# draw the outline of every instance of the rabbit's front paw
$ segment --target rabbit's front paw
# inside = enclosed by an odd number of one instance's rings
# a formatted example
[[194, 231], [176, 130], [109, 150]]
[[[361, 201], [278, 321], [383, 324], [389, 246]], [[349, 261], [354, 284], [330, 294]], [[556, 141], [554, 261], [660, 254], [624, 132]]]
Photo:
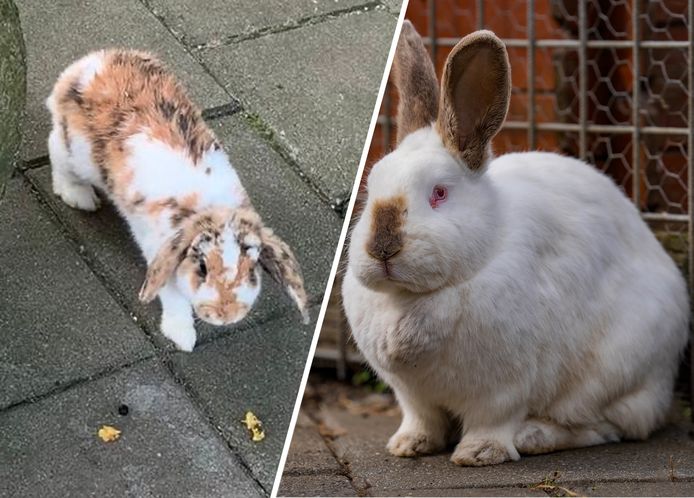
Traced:
[[419, 455], [430, 454], [442, 449], [445, 445], [443, 438], [432, 436], [424, 433], [412, 432], [396, 432], [390, 439], [387, 445], [388, 451], [395, 456], [404, 457], [414, 457]]
[[188, 352], [192, 351], [196, 342], [196, 332], [191, 319], [186, 319], [184, 320], [173, 317], [168, 317], [165, 315], [162, 316], [161, 329], [163, 335], [175, 343], [176, 347], [180, 350]]
[[66, 181], [53, 188], [54, 192], [69, 206], [73, 208], [88, 211], [94, 211], [100, 207], [100, 201], [94, 189], [91, 185]]
[[554, 437], [545, 426], [531, 422], [527, 422], [514, 438], [514, 444], [520, 453], [529, 454], [539, 454], [554, 451], [556, 442]]
[[491, 439], [473, 439], [475, 440], [461, 441], [456, 448], [451, 458], [452, 462], [458, 465], [465, 466], [482, 466], [498, 464], [514, 459], [509, 453], [507, 449], [501, 442]]

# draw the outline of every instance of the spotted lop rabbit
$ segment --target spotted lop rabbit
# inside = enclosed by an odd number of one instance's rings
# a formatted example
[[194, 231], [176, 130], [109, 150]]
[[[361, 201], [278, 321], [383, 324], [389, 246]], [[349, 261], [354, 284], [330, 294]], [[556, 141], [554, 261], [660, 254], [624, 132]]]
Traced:
[[161, 62], [148, 53], [125, 50], [105, 50], [92, 53], [72, 64], [60, 76], [46, 104], [52, 115], [53, 128], [48, 141], [54, 192], [70, 207], [91, 211], [100, 207], [95, 188], [105, 193], [125, 218], [148, 264], [147, 274], [138, 297], [146, 303], [159, 296], [162, 306], [161, 331], [182, 350], [191, 351], [195, 344], [194, 314], [213, 325], [233, 324], [244, 318], [251, 309], [260, 292], [260, 266], [285, 288], [307, 322], [307, 300], [299, 265], [288, 245], [263, 224], [222, 147], [181, 85]]

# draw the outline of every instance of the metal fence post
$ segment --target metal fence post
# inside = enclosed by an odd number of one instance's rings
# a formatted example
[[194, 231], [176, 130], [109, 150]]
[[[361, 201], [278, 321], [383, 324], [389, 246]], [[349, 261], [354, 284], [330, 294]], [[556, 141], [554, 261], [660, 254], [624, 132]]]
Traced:
[[632, 135], [632, 186], [633, 192], [632, 197], [637, 209], [641, 209], [640, 181], [641, 171], [641, 160], [640, 105], [640, 40], [641, 34], [640, 29], [639, 8], [641, 0], [633, 0], [632, 5], [632, 25], [633, 29], [632, 68], [633, 74], [632, 87], [632, 124], [634, 128]]
[[[688, 0], [688, 40], [689, 44], [688, 55], [688, 121], [689, 131], [687, 152], [688, 158], [688, 190], [687, 194], [689, 219], [688, 224], [688, 279], [691, 304], [694, 305], [692, 294], [694, 290], [694, 211], [693, 205], [694, 201], [694, 126], [693, 122], [694, 118], [694, 0]], [[694, 407], [694, 335], [692, 322], [694, 317], [690, 314], [690, 406]], [[694, 409], [690, 417], [694, 422]]]
[[579, 96], [579, 157], [586, 161], [587, 151], [587, 87], [587, 23], [586, 0], [578, 0], [579, 43]]
[[527, 25], [526, 30], [528, 42], [527, 51], [527, 60], [528, 110], [527, 114], [529, 123], [527, 135], [528, 139], [528, 147], [532, 150], [536, 148], [536, 127], [535, 104], [535, 52], [536, 48], [535, 31], [535, 11], [534, 13], [535, 4], [534, 0], [527, 0]]

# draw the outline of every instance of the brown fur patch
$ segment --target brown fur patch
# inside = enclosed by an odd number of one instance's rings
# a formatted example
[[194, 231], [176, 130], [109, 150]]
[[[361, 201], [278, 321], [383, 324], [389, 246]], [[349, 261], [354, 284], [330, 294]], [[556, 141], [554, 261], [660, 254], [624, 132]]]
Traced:
[[[146, 203], [146, 211], [149, 216], [153, 217], [157, 217], [163, 212], [167, 212], [170, 217], [170, 222], [173, 227], [177, 227], [185, 220], [196, 214], [196, 210], [198, 205], [199, 194], [192, 193], [185, 196], [180, 200], [174, 197], [169, 197], [164, 199]], [[134, 201], [131, 201], [131, 206], [135, 207]]]
[[149, 302], [154, 299], [161, 288], [166, 283], [178, 266], [184, 261], [187, 250], [196, 236], [201, 233], [208, 232], [213, 236], [218, 236], [222, 226], [231, 217], [231, 211], [226, 209], [218, 209], [214, 211], [202, 213], [188, 217], [181, 225], [180, 229], [168, 240], [162, 246], [155, 257], [148, 266], [147, 275], [140, 292], [140, 301]]
[[401, 142], [403, 138], [414, 131], [431, 125], [436, 119], [438, 112], [439, 89], [434, 67], [421, 38], [410, 21], [404, 21], [395, 56], [393, 70], [393, 76], [399, 95], [399, 101], [397, 119], [397, 143]]
[[67, 151], [70, 152], [71, 148], [71, 144], [69, 134], [67, 121], [65, 117], [64, 116], [61, 120], [60, 124], [61, 128], [61, 135]]
[[237, 267], [237, 272], [233, 281], [226, 281], [221, 277], [229, 269], [224, 266], [222, 256], [219, 250], [215, 250], [208, 254], [206, 260], [208, 271], [214, 286], [220, 298], [218, 302], [210, 305], [220, 316], [229, 316], [237, 314], [247, 307], [245, 304], [237, 302], [234, 291], [239, 286], [243, 283], [244, 279], [248, 278], [251, 285], [257, 285], [257, 279], [250, 280], [249, 274], [254, 273], [255, 262], [249, 257], [241, 254]]
[[490, 31], [478, 31], [463, 38], [450, 53], [444, 67], [441, 85], [442, 90], [437, 123], [437, 129], [447, 150], [460, 159], [472, 170], [480, 169], [490, 156], [490, 142], [502, 126], [508, 110], [511, 88], [509, 61], [504, 44]]
[[129, 205], [130, 203], [131, 208], [136, 209], [144, 205], [146, 200], [144, 196], [142, 194], [136, 193], [131, 199]]
[[406, 210], [406, 199], [402, 196], [396, 196], [389, 199], [375, 201], [372, 211], [371, 226], [371, 239], [367, 242], [366, 251], [373, 257], [380, 260], [386, 260], [394, 255], [402, 249], [403, 243], [403, 239], [402, 228], [404, 224], [404, 214]]
[[297, 306], [302, 313], [306, 317], [307, 296], [304, 288], [303, 277], [297, 260], [293, 253], [287, 244], [274, 234], [272, 230], [266, 227], [262, 227], [261, 232], [262, 249], [259, 257], [259, 261], [262, 266], [275, 281], [289, 290], [293, 291], [293, 298]]
[[54, 93], [57, 111], [66, 122], [68, 127], [84, 135], [91, 144], [94, 163], [100, 170], [104, 183], [111, 193], [128, 205], [125, 199], [132, 176], [124, 175], [128, 151], [125, 143], [131, 136], [146, 130], [152, 139], [160, 140], [174, 148], [183, 150], [195, 164], [199, 162], [203, 154], [216, 143], [216, 138], [204, 122], [198, 108], [192, 103], [183, 87], [161, 62], [148, 53], [130, 50], [112, 50], [103, 52], [103, 65], [84, 89], [80, 87], [79, 70], [65, 73], [55, 85]]

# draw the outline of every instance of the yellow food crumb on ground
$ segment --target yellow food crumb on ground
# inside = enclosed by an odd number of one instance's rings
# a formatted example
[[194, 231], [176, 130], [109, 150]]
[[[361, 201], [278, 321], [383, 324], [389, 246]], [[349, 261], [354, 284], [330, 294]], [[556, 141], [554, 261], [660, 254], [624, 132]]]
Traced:
[[101, 440], [105, 442], [112, 442], [116, 440], [120, 437], [121, 431], [115, 427], [107, 425], [103, 425], [98, 431], [98, 435]]
[[252, 437], [252, 441], [257, 442], [261, 441], [265, 438], [265, 434], [262, 426], [262, 422], [258, 418], [253, 412], [247, 411], [244, 418], [242, 422], [250, 432]]

